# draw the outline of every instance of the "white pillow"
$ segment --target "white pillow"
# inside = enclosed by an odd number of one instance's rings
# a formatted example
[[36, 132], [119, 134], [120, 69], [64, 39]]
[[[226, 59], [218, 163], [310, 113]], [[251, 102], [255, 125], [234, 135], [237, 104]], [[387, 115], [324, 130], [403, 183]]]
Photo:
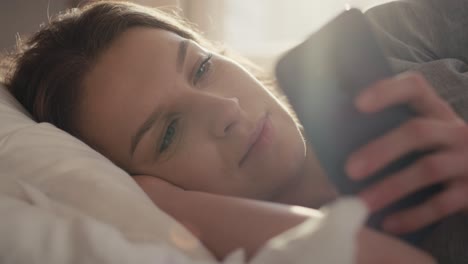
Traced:
[[24, 109], [1, 84], [0, 87], [0, 197], [11, 197], [34, 203], [41, 203], [42, 198], [34, 199], [30, 197], [35, 195], [27, 192], [23, 186], [29, 186], [42, 192], [47, 198], [72, 210], [89, 216], [100, 222], [108, 224], [121, 231], [124, 237], [130, 241], [155, 243], [160, 245], [179, 248], [187, 255], [195, 260], [212, 260], [212, 256], [188, 231], [166, 214], [154, 206], [150, 200], [132, 179], [129, 175], [87, 145], [59, 129], [47, 123], [37, 123], [32, 120]]
[[[129, 175], [82, 142], [50, 124], [34, 122], [23, 108], [0, 83], [0, 216], [0, 255], [3, 263], [95, 263], [138, 263], [218, 263], [214, 258], [196, 238], [177, 222], [155, 206]], [[315, 263], [354, 263], [354, 236], [366, 217], [365, 207], [360, 201], [351, 199], [337, 203], [322, 217], [313, 218], [271, 239], [250, 262], [252, 264], [309, 263], [312, 258]], [[243, 250], [236, 250], [226, 257], [222, 264], [236, 264], [245, 263]]]

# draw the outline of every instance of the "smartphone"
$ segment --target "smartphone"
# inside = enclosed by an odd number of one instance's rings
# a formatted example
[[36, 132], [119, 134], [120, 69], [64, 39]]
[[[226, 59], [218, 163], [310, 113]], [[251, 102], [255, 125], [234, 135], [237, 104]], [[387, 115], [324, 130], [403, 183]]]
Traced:
[[[325, 172], [342, 195], [356, 194], [387, 176], [404, 168], [427, 153], [417, 152], [406, 155], [370, 177], [361, 181], [350, 180], [345, 171], [345, 163], [352, 153], [373, 140], [383, 135], [416, 115], [407, 105], [398, 105], [373, 114], [362, 114], [354, 107], [354, 100], [361, 91], [379, 80], [392, 77], [394, 74], [364, 14], [359, 9], [350, 9], [340, 14], [300, 44], [289, 51], [278, 60], [276, 67], [276, 77], [280, 87], [288, 98], [304, 128], [304, 137], [312, 147]], [[370, 216], [367, 224], [376, 229], [381, 230], [381, 223], [385, 216], [420, 203], [441, 190], [441, 185], [433, 185], [409, 196]], [[417, 245], [432, 229], [435, 225], [400, 237], [410, 243]]]

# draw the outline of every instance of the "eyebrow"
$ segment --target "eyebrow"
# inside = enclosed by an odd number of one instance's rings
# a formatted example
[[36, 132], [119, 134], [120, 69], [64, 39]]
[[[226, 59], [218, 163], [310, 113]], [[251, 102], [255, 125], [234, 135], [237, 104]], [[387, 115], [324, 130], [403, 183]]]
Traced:
[[[138, 129], [136, 133], [132, 136], [131, 140], [130, 155], [132, 159], [134, 154], [134, 153], [138, 145], [145, 133], [147, 133], [157, 122], [160, 119], [161, 113], [158, 109], [155, 109], [148, 117]], [[185, 39], [179, 42], [179, 46], [177, 56], [177, 61], [176, 68], [177, 72], [181, 72], [185, 61], [189, 40]]]
[[183, 39], [179, 44], [177, 59], [177, 72], [181, 72], [185, 61], [187, 51], [188, 43], [189, 45], [189, 40], [185, 39]]

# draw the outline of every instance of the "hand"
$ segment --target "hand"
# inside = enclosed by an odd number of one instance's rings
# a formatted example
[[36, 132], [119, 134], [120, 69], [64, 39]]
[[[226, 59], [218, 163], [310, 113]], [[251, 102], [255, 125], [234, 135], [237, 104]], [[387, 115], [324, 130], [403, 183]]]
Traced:
[[383, 228], [388, 231], [399, 234], [414, 231], [430, 224], [446, 216], [468, 208], [468, 126], [456, 114], [445, 101], [438, 96], [430, 85], [419, 73], [406, 73], [395, 78], [381, 81], [372, 86], [359, 95], [356, 101], [356, 107], [363, 113], [374, 113], [388, 107], [400, 104], [406, 104], [416, 111], [419, 115], [356, 151], [349, 159], [346, 166], [346, 170], [351, 179], [360, 180], [366, 178], [398, 158], [410, 152], [417, 151], [431, 150], [432, 152], [424, 156], [406, 168], [391, 175], [360, 193], [359, 196], [366, 202], [372, 213], [412, 193], [436, 183], [441, 183], [445, 186], [444, 190], [420, 205], [401, 211], [390, 216], [383, 222]]
[[357, 242], [356, 263], [361, 264], [373, 264], [377, 263], [382, 264], [392, 264], [396, 263], [401, 264], [411, 264], [415, 263], [422, 264], [434, 264], [436, 263], [435, 259], [426, 253], [419, 249], [411, 246], [405, 243], [400, 240], [382, 233], [366, 228], [364, 228], [358, 233]]

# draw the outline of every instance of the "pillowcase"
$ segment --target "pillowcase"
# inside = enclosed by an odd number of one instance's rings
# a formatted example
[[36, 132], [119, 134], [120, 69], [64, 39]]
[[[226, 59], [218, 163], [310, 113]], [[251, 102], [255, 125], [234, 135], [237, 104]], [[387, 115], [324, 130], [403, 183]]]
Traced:
[[[173, 219], [155, 206], [128, 174], [116, 166], [112, 162], [79, 140], [48, 123], [35, 123], [27, 112], [9, 92], [5, 87], [0, 84], [0, 197], [14, 198], [47, 208], [47, 200], [53, 201], [75, 212], [89, 216], [100, 222], [107, 224], [119, 230], [126, 239], [135, 242], [144, 242], [178, 248], [193, 260], [212, 260], [212, 256], [199, 242], [195, 237]], [[27, 189], [39, 190], [47, 199], [41, 198]]]
[[[0, 216], [0, 254], [3, 263], [191, 263], [219, 263], [199, 241], [180, 224], [156, 207], [130, 176], [84, 143], [50, 124], [34, 122], [22, 106], [0, 84]], [[254, 264], [309, 263], [312, 258], [317, 263], [355, 263], [355, 236], [367, 215], [365, 207], [358, 199], [345, 200], [333, 204], [323, 216], [314, 217], [272, 238], [249, 263]], [[246, 263], [244, 252], [240, 249], [234, 251], [223, 260], [222, 264], [237, 264]]]

